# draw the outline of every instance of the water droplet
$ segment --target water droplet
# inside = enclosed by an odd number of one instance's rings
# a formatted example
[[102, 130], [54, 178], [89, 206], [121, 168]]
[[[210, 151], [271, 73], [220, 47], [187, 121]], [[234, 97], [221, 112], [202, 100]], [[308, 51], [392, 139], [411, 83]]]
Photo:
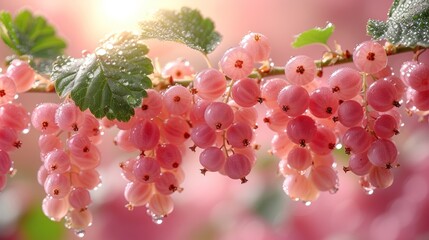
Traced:
[[85, 230], [81, 229], [79, 230], [75, 230], [74, 232], [77, 237], [82, 238], [85, 236]]
[[87, 74], [88, 78], [92, 79], [94, 76], [94, 74], [93, 73], [89, 73]]
[[108, 52], [103, 48], [97, 48], [95, 52], [97, 55], [102, 56], [106, 54]]
[[106, 48], [110, 50], [113, 49], [113, 45], [110, 43], [108, 43], [104, 46], [106, 46]]
[[163, 223], [163, 218], [164, 218], [163, 216], [153, 215], [152, 218], [152, 220], [154, 223], [159, 225]]
[[26, 128], [22, 130], [23, 135], [24, 134], [28, 134], [30, 132], [30, 128]]
[[310, 201], [305, 201], [303, 202], [305, 206], [309, 206], [313, 203]]
[[119, 53], [117, 54], [122, 55], [123, 53], [123, 51], [121, 50], [117, 52]]

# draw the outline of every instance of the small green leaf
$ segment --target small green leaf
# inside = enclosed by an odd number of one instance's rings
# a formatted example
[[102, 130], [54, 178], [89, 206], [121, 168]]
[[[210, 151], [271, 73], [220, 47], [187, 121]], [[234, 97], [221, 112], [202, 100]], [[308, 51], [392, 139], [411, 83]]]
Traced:
[[332, 34], [335, 28], [333, 24], [332, 23], [328, 23], [325, 28], [322, 29], [318, 27], [310, 29], [297, 35], [295, 38], [295, 40], [292, 44], [293, 48], [298, 48], [306, 45], [315, 44], [321, 44], [326, 45], [328, 40]]
[[159, 10], [151, 20], [144, 21], [140, 23], [141, 37], [145, 39], [153, 38], [161, 40], [173, 41], [185, 44], [189, 47], [204, 53], [207, 54], [213, 51], [221, 41], [221, 35], [214, 29], [215, 27], [213, 21], [208, 18], [203, 18], [198, 10], [193, 10], [189, 8], [183, 7], [179, 13], [171, 10]]
[[80, 108], [82, 110], [89, 109], [97, 118], [101, 118], [105, 116], [109, 119], [116, 119], [120, 121], [128, 121], [134, 114], [134, 108], [140, 105], [142, 97], [146, 96], [146, 89], [151, 87], [151, 81], [148, 76], [153, 72], [153, 67], [150, 59], [145, 56], [148, 52], [148, 48], [140, 41], [138, 36], [128, 32], [112, 35], [102, 42], [101, 46], [96, 49], [94, 54], [90, 54], [84, 58], [76, 59], [68, 57], [59, 57], [54, 64], [52, 75], [52, 80], [54, 80], [57, 93], [62, 97], [70, 96]]
[[0, 35], [5, 44], [9, 46], [18, 55], [29, 55], [38, 58], [53, 58], [63, 54], [63, 51], [66, 46], [65, 41], [56, 35], [55, 30], [42, 16], [33, 16], [31, 12], [27, 10], [24, 10], [17, 14], [14, 19], [12, 17], [10, 13], [4, 11], [0, 12]]
[[415, 46], [429, 47], [429, 0], [395, 0], [392, 5], [388, 13], [388, 17], [387, 21], [369, 20], [367, 24], [367, 32], [374, 40], [386, 40], [396, 45], [402, 45], [408, 47], [417, 47]]

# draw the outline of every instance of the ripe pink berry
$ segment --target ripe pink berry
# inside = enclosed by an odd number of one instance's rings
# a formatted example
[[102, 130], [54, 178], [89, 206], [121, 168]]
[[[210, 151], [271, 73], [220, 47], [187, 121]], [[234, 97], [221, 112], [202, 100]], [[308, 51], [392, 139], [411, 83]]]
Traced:
[[0, 75], [0, 102], [1, 104], [9, 102], [15, 99], [15, 96], [17, 92], [15, 84], [13, 80], [5, 75], [1, 74]]
[[35, 73], [34, 71], [28, 63], [28, 62], [17, 59], [16, 59], [11, 62], [6, 71], [6, 75], [14, 81], [16, 86], [16, 90], [19, 94], [20, 93], [30, 90], [35, 80]]
[[225, 92], [227, 83], [224, 75], [217, 69], [210, 68], [202, 71], [197, 74], [194, 81], [194, 87], [197, 91], [197, 95], [203, 99], [210, 100], [214, 100], [220, 97]]
[[374, 41], [367, 41], [358, 45], [355, 50], [353, 54], [353, 61], [355, 65], [359, 70], [370, 74], [379, 72], [386, 67], [387, 63], [387, 55], [382, 45]]
[[259, 33], [256, 33], [253, 32], [249, 33], [243, 37], [239, 44], [242, 48], [246, 49], [252, 57], [255, 62], [259, 62], [261, 61], [268, 60], [270, 54], [271, 48], [267, 37]]
[[262, 102], [260, 87], [259, 86], [254, 79], [247, 78], [243, 78], [233, 83], [231, 94], [232, 99], [240, 106], [243, 107], [251, 107], [258, 103], [258, 102]]
[[230, 78], [236, 80], [246, 77], [252, 72], [254, 60], [253, 60], [251, 55], [248, 51], [241, 47], [235, 47], [226, 51], [220, 61], [219, 64], [222, 70], [222, 72]]
[[307, 56], [300, 55], [292, 58], [286, 63], [285, 67], [285, 71], [286, 79], [291, 83], [299, 85], [304, 85], [313, 81], [314, 78], [316, 73], [316, 66], [313, 59]]

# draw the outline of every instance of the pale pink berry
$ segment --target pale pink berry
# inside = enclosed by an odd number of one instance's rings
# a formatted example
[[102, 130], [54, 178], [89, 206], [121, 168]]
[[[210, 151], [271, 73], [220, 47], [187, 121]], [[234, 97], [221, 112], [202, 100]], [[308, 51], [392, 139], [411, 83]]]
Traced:
[[1, 104], [9, 102], [15, 99], [15, 96], [17, 92], [15, 84], [13, 80], [5, 75], [1, 74], [0, 75], [0, 102]]
[[217, 69], [210, 68], [202, 71], [197, 74], [194, 81], [194, 87], [197, 91], [197, 95], [203, 99], [210, 100], [214, 100], [218, 98], [224, 94], [226, 89], [226, 85], [227, 83], [224, 75]]
[[188, 89], [181, 85], [175, 85], [170, 87], [164, 92], [163, 97], [163, 102], [166, 109], [169, 113], [177, 115], [180, 115], [188, 112], [191, 108], [192, 95]]
[[285, 68], [285, 72], [286, 78], [290, 83], [298, 85], [304, 85], [308, 83], [312, 82], [316, 74], [316, 66], [313, 59], [307, 56], [301, 55], [292, 58], [286, 63]]
[[353, 61], [355, 65], [359, 70], [370, 74], [379, 72], [386, 67], [387, 63], [387, 55], [382, 45], [377, 42], [373, 41], [367, 41], [362, 43], [357, 46], [353, 53]]
[[182, 58], [179, 58], [174, 61], [168, 62], [164, 67], [162, 70], [162, 75], [165, 77], [171, 76], [174, 80], [179, 80], [183, 79], [188, 76], [190, 76], [194, 74], [194, 70], [189, 61], [186, 60]]
[[269, 42], [267, 37], [265, 35], [258, 33], [250, 32], [243, 37], [239, 44], [242, 48], [246, 49], [252, 57], [255, 62], [258, 62], [268, 60], [270, 54], [271, 48], [271, 46]]
[[243, 183], [247, 182], [246, 176], [250, 173], [252, 166], [252, 164], [247, 156], [246, 156], [242, 154], [236, 153], [227, 157], [224, 167], [225, 174], [232, 179], [240, 179], [242, 184]]
[[222, 70], [222, 72], [230, 78], [236, 80], [241, 79], [247, 77], [251, 73], [253, 69], [253, 65], [254, 61], [251, 55], [248, 51], [241, 47], [235, 47], [226, 51], [220, 61], [219, 64]]
[[6, 71], [6, 75], [14, 81], [16, 86], [16, 91], [19, 93], [25, 92], [31, 89], [35, 80], [35, 72], [28, 63], [28, 62], [17, 59], [14, 59], [10, 64], [7, 69]]

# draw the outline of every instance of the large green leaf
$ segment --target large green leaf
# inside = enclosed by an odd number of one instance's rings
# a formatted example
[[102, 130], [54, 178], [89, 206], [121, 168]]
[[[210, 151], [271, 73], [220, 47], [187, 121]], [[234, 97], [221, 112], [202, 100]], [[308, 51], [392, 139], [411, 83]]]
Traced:
[[55, 82], [56, 90], [61, 97], [70, 96], [80, 108], [82, 110], [89, 109], [96, 117], [100, 118], [105, 116], [109, 119], [116, 119], [122, 121], [128, 121], [134, 113], [133, 108], [140, 105], [142, 97], [146, 96], [146, 89], [151, 87], [151, 81], [148, 76], [153, 72], [153, 67], [150, 59], [145, 56], [148, 52], [148, 48], [140, 41], [138, 36], [128, 32], [112, 35], [102, 42], [101, 46], [97, 48], [94, 54], [90, 54], [83, 58], [75, 59], [68, 57], [59, 57], [54, 64], [52, 78]]
[[153, 38], [161, 40], [173, 41], [183, 43], [192, 48], [207, 54], [213, 51], [221, 41], [221, 35], [214, 29], [215, 27], [213, 21], [208, 18], [203, 18], [199, 11], [184, 7], [178, 12], [170, 10], [161, 10], [156, 13], [154, 17], [149, 20], [140, 23], [141, 37], [146, 39]]
[[332, 23], [328, 23], [325, 28], [322, 29], [318, 27], [310, 29], [295, 36], [295, 39], [293, 43], [292, 41], [292, 46], [295, 48], [301, 47], [306, 45], [315, 44], [321, 44], [326, 45], [328, 40], [332, 34], [335, 28], [333, 24]]
[[396, 45], [401, 45], [409, 47], [421, 46], [425, 47], [429, 47], [429, 0], [395, 0], [390, 8], [387, 21], [369, 20], [367, 24], [367, 33], [373, 38], [377, 40], [386, 40]]
[[33, 16], [31, 12], [27, 10], [23, 10], [14, 17], [13, 19], [10, 13], [4, 11], [0, 12], [0, 34], [2, 39], [11, 49], [15, 51], [17, 55], [30, 55], [39, 58], [50, 58], [58, 56], [62, 54], [66, 44], [63, 39], [57, 36], [54, 28], [50, 25], [47, 22], [42, 16]]

